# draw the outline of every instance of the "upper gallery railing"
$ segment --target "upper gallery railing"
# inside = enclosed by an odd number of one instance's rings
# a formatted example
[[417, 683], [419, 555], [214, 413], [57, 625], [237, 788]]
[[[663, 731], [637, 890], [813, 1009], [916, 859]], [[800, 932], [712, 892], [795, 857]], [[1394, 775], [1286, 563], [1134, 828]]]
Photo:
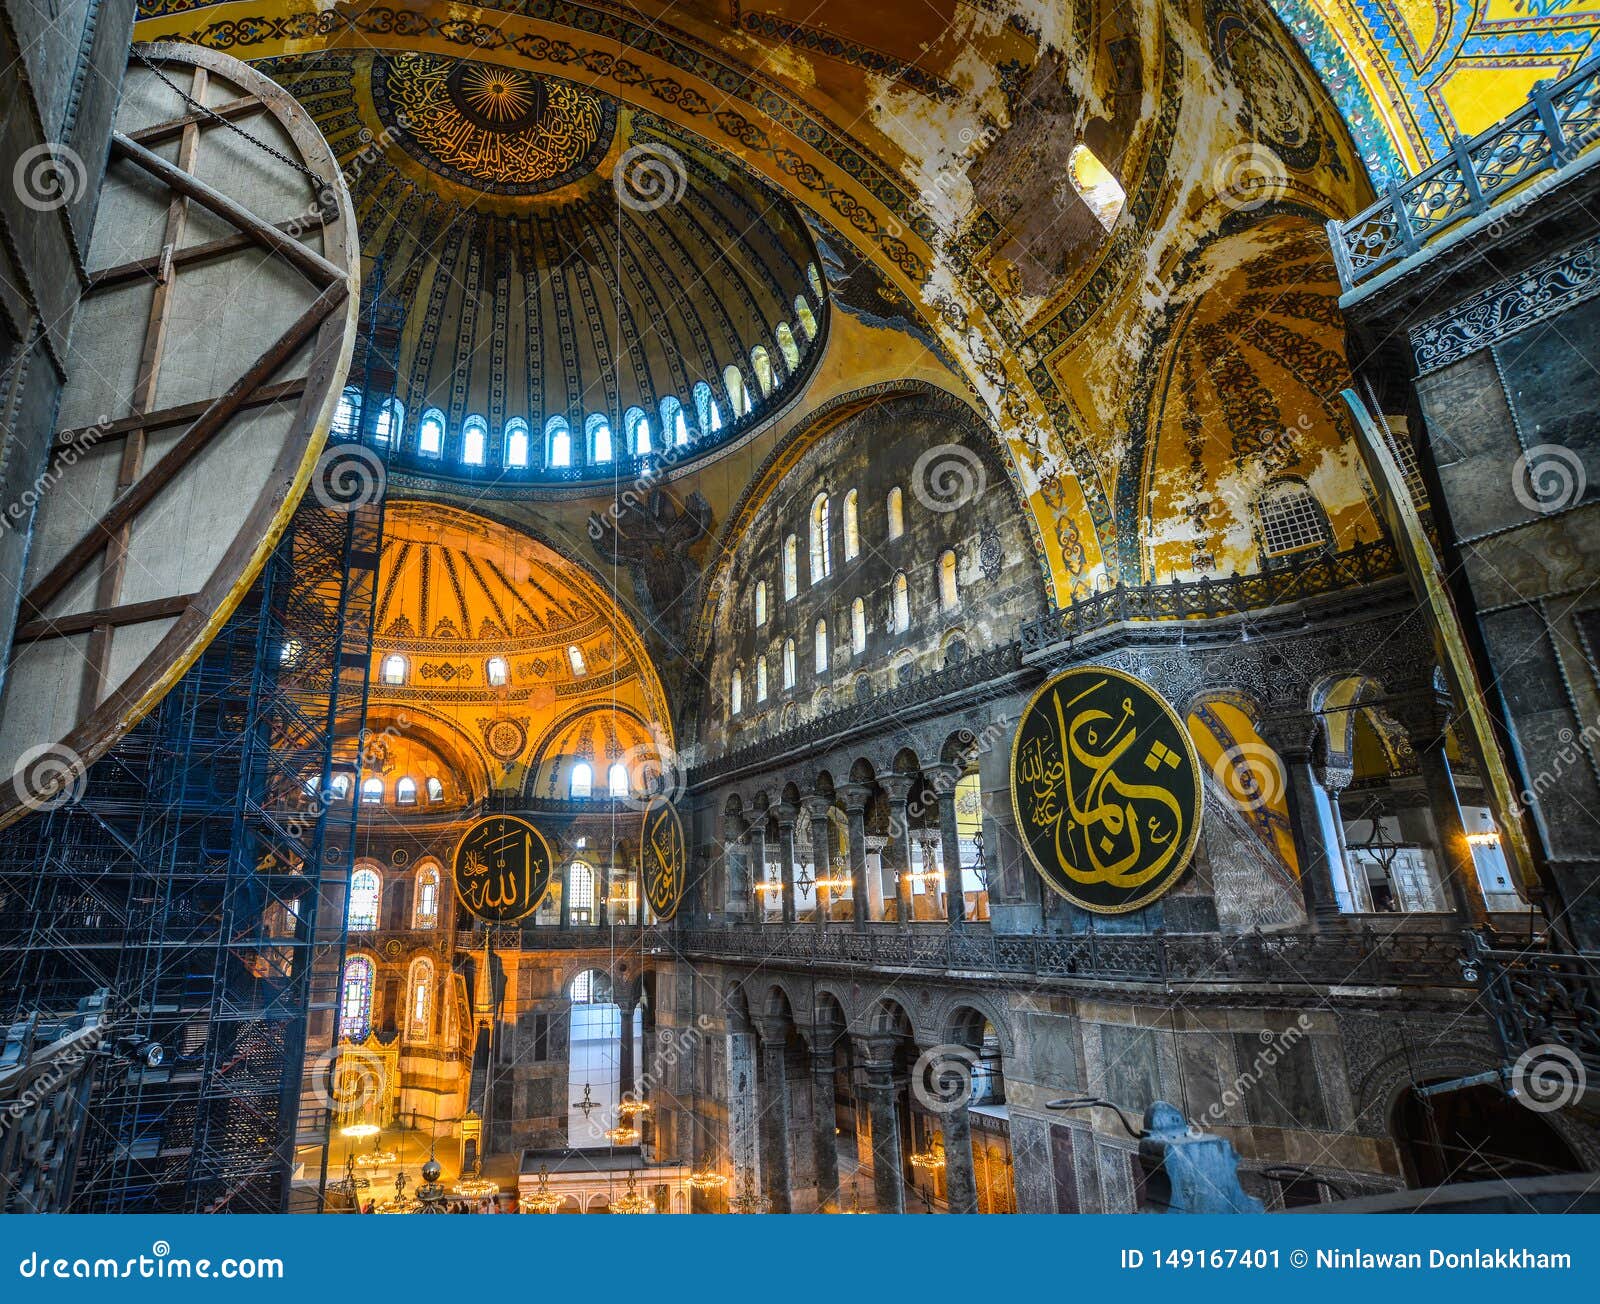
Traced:
[[1390, 188], [1377, 202], [1348, 221], [1328, 223], [1328, 233], [1343, 288], [1347, 293], [1365, 284], [1386, 268], [1416, 253], [1462, 220], [1483, 214], [1498, 201], [1543, 174], [1555, 172], [1589, 150], [1600, 138], [1600, 55], [1581, 62], [1566, 78], [1536, 85], [1525, 106], [1470, 140], [1455, 139], [1451, 154], [1400, 185]]
[[1469, 936], [1465, 974], [1482, 988], [1487, 1009], [1495, 1024], [1508, 1059], [1516, 1060], [1530, 1050], [1562, 1047], [1584, 1065], [1588, 1074], [1600, 1075], [1600, 955], [1572, 954], [1530, 946], [1511, 946], [1474, 933]]

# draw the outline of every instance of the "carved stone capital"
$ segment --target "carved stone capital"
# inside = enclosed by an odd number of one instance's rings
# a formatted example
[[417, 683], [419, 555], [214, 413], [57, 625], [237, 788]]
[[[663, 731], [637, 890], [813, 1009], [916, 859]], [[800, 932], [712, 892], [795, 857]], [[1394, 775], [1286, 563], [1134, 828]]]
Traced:
[[791, 829], [798, 818], [799, 810], [797, 806], [786, 802], [779, 802], [771, 808], [771, 813], [782, 828]]
[[879, 782], [892, 806], [904, 806], [916, 781], [916, 776], [900, 774], [889, 774], [880, 777]]
[[1440, 743], [1452, 717], [1451, 704], [1447, 696], [1432, 689], [1422, 691], [1391, 699], [1385, 703], [1386, 710], [1405, 731], [1413, 746], [1418, 752]]
[[1322, 726], [1320, 717], [1307, 711], [1264, 717], [1258, 724], [1258, 731], [1263, 740], [1286, 762], [1305, 761], [1315, 754]]
[[865, 811], [870, 802], [872, 790], [868, 785], [851, 783], [838, 788], [838, 794], [847, 812], [853, 815], [859, 815]]
[[811, 820], [826, 819], [831, 808], [829, 799], [814, 795], [802, 798], [800, 805], [803, 812]]

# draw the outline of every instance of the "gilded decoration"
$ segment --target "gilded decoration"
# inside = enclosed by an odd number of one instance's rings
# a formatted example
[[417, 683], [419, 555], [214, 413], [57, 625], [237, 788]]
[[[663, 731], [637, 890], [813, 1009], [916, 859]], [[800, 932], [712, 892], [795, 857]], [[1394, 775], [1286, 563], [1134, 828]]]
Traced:
[[510, 923], [526, 917], [536, 909], [551, 882], [552, 858], [548, 843], [537, 827], [513, 815], [491, 815], [474, 822], [462, 837], [452, 859], [452, 876], [457, 895], [472, 916], [487, 923]]
[[615, 101], [568, 82], [509, 68], [415, 53], [401, 53], [376, 60], [371, 84], [378, 112], [430, 167], [454, 182], [499, 194], [530, 195], [552, 190], [591, 172], [609, 149], [616, 127]]
[[675, 916], [684, 892], [687, 860], [686, 843], [681, 822], [672, 803], [661, 797], [654, 797], [647, 806], [641, 820], [641, 873], [645, 895], [653, 912], [660, 920], [670, 920]]

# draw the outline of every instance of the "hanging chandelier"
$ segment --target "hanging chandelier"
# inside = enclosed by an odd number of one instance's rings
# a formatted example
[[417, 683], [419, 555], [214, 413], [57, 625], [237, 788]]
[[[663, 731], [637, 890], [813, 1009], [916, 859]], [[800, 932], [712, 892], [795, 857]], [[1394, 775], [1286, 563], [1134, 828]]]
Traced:
[[727, 1183], [727, 1177], [722, 1173], [709, 1169], [700, 1169], [693, 1172], [685, 1180], [687, 1185], [696, 1191], [707, 1192], [723, 1188]]
[[653, 1206], [647, 1197], [638, 1192], [635, 1173], [629, 1171], [626, 1192], [611, 1205], [612, 1211], [618, 1214], [646, 1214], [653, 1211]]
[[638, 1128], [620, 1124], [608, 1130], [603, 1134], [612, 1145], [621, 1147], [630, 1146], [637, 1144], [642, 1134]]
[[646, 1101], [635, 1099], [624, 1099], [618, 1105], [616, 1111], [618, 1118], [631, 1120], [641, 1116], [648, 1116], [652, 1111], [652, 1106]]
[[539, 1183], [536, 1191], [521, 1199], [520, 1206], [523, 1213], [533, 1214], [554, 1215], [563, 1203], [564, 1198], [550, 1191], [548, 1166], [542, 1164], [539, 1171]]
[[769, 1201], [756, 1191], [750, 1174], [747, 1172], [741, 1176], [736, 1193], [729, 1201], [730, 1212], [741, 1214], [762, 1214], [769, 1211]]
[[479, 1161], [475, 1160], [471, 1172], [451, 1187], [453, 1194], [473, 1198], [482, 1198], [499, 1193], [499, 1184], [482, 1176]]

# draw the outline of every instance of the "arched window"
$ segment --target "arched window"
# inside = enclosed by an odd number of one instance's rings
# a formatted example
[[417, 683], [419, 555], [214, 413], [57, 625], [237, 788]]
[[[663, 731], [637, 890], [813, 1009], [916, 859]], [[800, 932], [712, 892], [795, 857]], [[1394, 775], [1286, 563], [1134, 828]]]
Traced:
[[1109, 232], [1115, 224], [1124, 206], [1126, 198], [1122, 185], [1085, 144], [1080, 142], [1074, 146], [1068, 157], [1068, 171], [1073, 184], [1079, 195], [1104, 229]]
[[574, 924], [588, 924], [594, 921], [595, 895], [595, 878], [593, 869], [582, 861], [573, 861], [569, 867], [567, 878], [568, 912], [569, 921]]
[[783, 576], [784, 596], [786, 600], [793, 599], [798, 593], [797, 538], [793, 533], [785, 537], [783, 548]]
[[742, 673], [736, 666], [731, 673], [729, 698], [730, 702], [730, 714], [737, 715], [742, 711], [743, 699]]
[[853, 600], [851, 608], [851, 633], [852, 655], [858, 655], [864, 652], [866, 647], [866, 611], [864, 599], [858, 597]]
[[444, 800], [444, 791], [442, 783], [438, 778], [430, 776], [426, 781], [426, 792], [430, 803], [435, 803]]
[[694, 386], [692, 394], [702, 435], [708, 436], [720, 430], [722, 426], [720, 410], [711, 387], [707, 382], [701, 381]]
[[756, 627], [764, 627], [767, 621], [767, 587], [764, 580], [759, 580], [754, 588], [753, 605], [754, 623]]
[[796, 318], [808, 343], [816, 338], [818, 328], [810, 306], [805, 297], [801, 295], [796, 297], [795, 304]]
[[609, 767], [607, 784], [608, 790], [608, 795], [614, 798], [628, 796], [630, 788], [628, 770], [626, 765], [620, 761], [616, 761]]
[[413, 926], [418, 929], [434, 929], [438, 924], [440, 874], [437, 867], [429, 865], [419, 869], [416, 879]]
[[343, 801], [349, 797], [351, 786], [351, 779], [349, 775], [340, 772], [332, 777], [330, 789], [331, 795], [334, 800]]
[[782, 685], [785, 690], [794, 687], [796, 676], [796, 650], [794, 640], [790, 638], [784, 641], [782, 655]]
[[603, 414], [592, 414], [586, 419], [585, 430], [588, 446], [588, 459], [591, 464], [609, 464], [613, 459], [612, 435], [608, 420]]
[[404, 408], [397, 398], [390, 397], [380, 408], [374, 427], [374, 437], [377, 442], [386, 443], [399, 440], [403, 431], [403, 420]]
[[769, 396], [774, 388], [774, 373], [770, 356], [764, 346], [758, 345], [751, 349], [751, 363], [756, 382], [763, 397]]
[[855, 559], [860, 551], [859, 508], [859, 495], [857, 490], [853, 488], [846, 493], [843, 506], [844, 555], [847, 561]]
[[381, 669], [381, 678], [383, 683], [387, 685], [405, 685], [407, 674], [407, 663], [405, 657], [399, 654], [392, 654], [384, 658]]
[[895, 633], [904, 633], [909, 629], [910, 621], [909, 595], [907, 577], [903, 572], [896, 572], [892, 584], [892, 597], [893, 627]]
[[358, 1042], [366, 1039], [369, 1031], [375, 971], [372, 961], [363, 955], [349, 957], [345, 965], [342, 977], [338, 1027], [339, 1038]]
[[887, 516], [887, 539], [892, 540], [900, 538], [904, 531], [903, 504], [903, 494], [900, 486], [895, 486], [889, 491], [886, 504]]
[[756, 679], [755, 690], [757, 703], [766, 702], [768, 695], [768, 674], [766, 657], [762, 655], [757, 657], [755, 665]]
[[593, 780], [593, 767], [587, 762], [580, 761], [575, 764], [571, 773], [569, 787], [569, 795], [576, 799], [588, 798], [592, 796]]
[[778, 323], [775, 333], [780, 353], [786, 366], [792, 374], [798, 368], [800, 360], [800, 351], [788, 322]]
[[676, 397], [670, 396], [662, 400], [660, 407], [662, 436], [664, 441], [676, 447], [686, 446], [689, 442], [689, 429], [682, 404]]
[[586, 674], [586, 663], [581, 649], [575, 645], [570, 645], [567, 650], [569, 664], [573, 678], [583, 678]]
[[347, 929], [351, 932], [365, 932], [375, 930], [378, 926], [380, 911], [382, 886], [380, 876], [377, 871], [369, 866], [361, 866], [354, 869], [349, 882], [347, 917]]
[[818, 619], [814, 628], [814, 672], [819, 675], [827, 673], [829, 666], [828, 633], [826, 619]]
[[464, 466], [483, 466], [486, 460], [488, 431], [485, 423], [481, 417], [469, 416], [463, 424], [461, 461]]
[[819, 494], [812, 502], [809, 518], [809, 555], [811, 584], [815, 585], [831, 574], [831, 522], [830, 501], [827, 494]]
[[362, 402], [361, 390], [352, 386], [343, 390], [337, 403], [332, 425], [334, 433], [341, 437], [350, 438], [358, 435]]
[[488, 659], [486, 666], [486, 679], [489, 686], [496, 687], [505, 686], [509, 679], [509, 668], [505, 657], [495, 656]]
[[545, 465], [550, 468], [569, 468], [572, 464], [572, 445], [570, 429], [565, 419], [559, 416], [549, 418], [545, 428]]
[[959, 603], [958, 576], [958, 563], [956, 553], [952, 550], [947, 550], [941, 554], [939, 561], [939, 592], [941, 610], [948, 611], [954, 609]]
[[445, 418], [443, 412], [436, 408], [430, 408], [424, 412], [418, 431], [418, 453], [424, 456], [437, 457], [442, 456], [445, 430]]
[[632, 407], [624, 415], [624, 429], [631, 454], [636, 457], [649, 455], [652, 451], [651, 433], [647, 416], [642, 408]]
[[1330, 540], [1328, 524], [1320, 503], [1312, 492], [1301, 483], [1290, 480], [1279, 480], [1268, 485], [1258, 500], [1257, 507], [1261, 525], [1264, 550], [1270, 555], [1281, 555], [1327, 544]]
[[373, 777], [363, 781], [361, 787], [361, 803], [366, 804], [378, 804], [382, 802], [384, 795], [384, 784], [381, 778]]
[[420, 957], [413, 962], [410, 972], [410, 1001], [408, 1007], [407, 1035], [410, 1041], [427, 1041], [431, 1034], [434, 968], [430, 960], [425, 957]]
[[527, 423], [519, 417], [507, 423], [505, 430], [504, 463], [507, 468], [520, 469], [528, 467], [530, 460], [530, 437]]
[[736, 419], [751, 412], [752, 406], [742, 373], [736, 365], [730, 364], [724, 369], [724, 380], [732, 414]]
[[407, 776], [397, 780], [396, 791], [396, 803], [404, 805], [415, 805], [417, 801], [417, 784], [413, 778]]

